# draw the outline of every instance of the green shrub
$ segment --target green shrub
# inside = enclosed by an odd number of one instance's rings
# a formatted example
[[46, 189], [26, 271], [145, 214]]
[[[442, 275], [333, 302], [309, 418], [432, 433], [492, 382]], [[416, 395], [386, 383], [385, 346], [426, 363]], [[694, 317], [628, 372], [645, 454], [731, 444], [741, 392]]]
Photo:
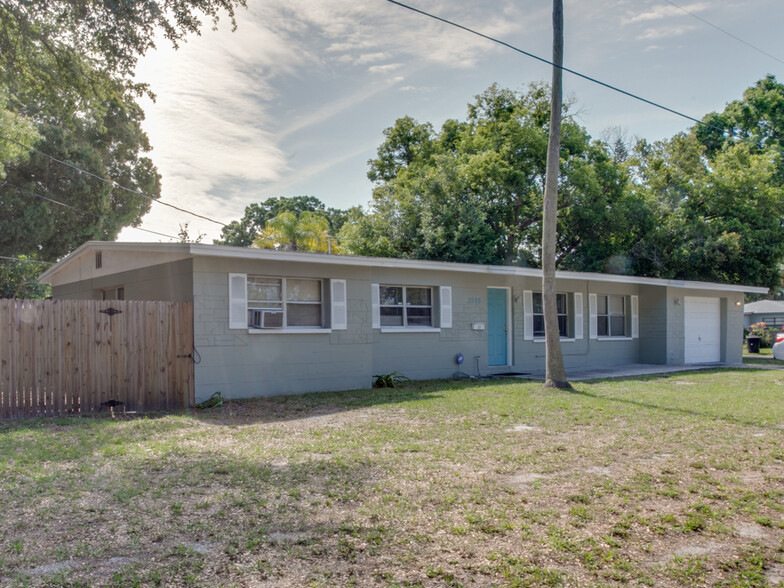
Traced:
[[768, 327], [765, 322], [759, 322], [750, 325], [748, 334], [751, 336], [758, 336], [760, 339], [760, 348], [768, 348], [772, 347], [775, 335], [780, 330], [775, 327]]

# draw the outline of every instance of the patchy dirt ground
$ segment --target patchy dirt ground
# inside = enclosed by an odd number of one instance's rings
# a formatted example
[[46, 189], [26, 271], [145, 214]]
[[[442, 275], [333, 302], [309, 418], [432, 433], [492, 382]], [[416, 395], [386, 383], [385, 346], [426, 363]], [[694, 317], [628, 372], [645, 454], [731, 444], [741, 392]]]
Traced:
[[579, 383], [573, 392], [542, 391], [539, 384], [522, 382], [431, 382], [391, 391], [361, 391], [227, 403], [221, 408], [198, 413], [135, 418], [67, 419], [6, 423], [0, 426], [0, 485], [5, 507], [0, 517], [0, 584], [12, 586], [364, 586], [719, 585], [756, 586], [783, 585], [784, 573], [784, 385], [773, 371], [722, 371], [637, 380]]

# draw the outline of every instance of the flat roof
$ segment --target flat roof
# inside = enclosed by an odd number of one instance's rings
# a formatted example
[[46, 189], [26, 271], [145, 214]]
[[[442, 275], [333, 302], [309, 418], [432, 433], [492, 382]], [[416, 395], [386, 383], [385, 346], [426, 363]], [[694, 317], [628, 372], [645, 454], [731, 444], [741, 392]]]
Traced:
[[[138, 252], [143, 253], [177, 253], [193, 256], [232, 258], [367, 267], [380, 267], [444, 271], [541, 278], [542, 270], [537, 268], [497, 265], [488, 265], [422, 260], [341, 255], [321, 253], [283, 251], [194, 243], [143, 243], [88, 241], [38, 277], [40, 282], [52, 284], [59, 272], [90, 251], [94, 249]], [[628, 283], [669, 287], [767, 294], [769, 288], [685, 280], [639, 277], [627, 275], [566, 271], [556, 271], [556, 278], [619, 283]]]

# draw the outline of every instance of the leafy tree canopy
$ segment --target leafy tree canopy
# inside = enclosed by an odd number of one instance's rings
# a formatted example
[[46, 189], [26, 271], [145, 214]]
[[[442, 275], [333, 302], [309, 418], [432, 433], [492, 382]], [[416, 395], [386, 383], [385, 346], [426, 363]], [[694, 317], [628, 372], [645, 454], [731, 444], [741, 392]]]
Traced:
[[4, 259], [0, 266], [0, 299], [17, 298], [41, 299], [50, 295], [51, 287], [37, 282], [38, 276], [46, 270], [47, 264], [38, 263], [26, 256], [18, 256], [18, 261]]
[[[369, 215], [354, 211], [339, 236], [344, 249], [356, 253], [482, 263], [539, 264], [541, 241], [541, 217], [549, 120], [549, 90], [546, 84], [534, 84], [519, 92], [492, 86], [469, 105], [466, 121], [448, 120], [437, 133], [430, 124], [403, 117], [386, 131], [376, 159], [370, 160], [368, 176], [375, 184]], [[598, 269], [610, 255], [632, 243], [635, 235], [627, 220], [635, 207], [624, 201], [626, 178], [621, 167], [603, 144], [592, 141], [587, 132], [569, 117], [567, 103], [562, 127], [560, 199], [561, 221], [559, 251], [560, 267], [572, 269]]]
[[[770, 75], [747, 90], [742, 100], [731, 102], [723, 112], [706, 115], [704, 121], [726, 131], [700, 125], [668, 140], [651, 144], [643, 140], [631, 147], [618, 137], [607, 142], [595, 140], [564, 111], [559, 184], [557, 264], [560, 269], [634, 274], [655, 277], [702, 280], [779, 287], [784, 257], [784, 139], [784, 87]], [[542, 194], [549, 115], [548, 88], [542, 83], [518, 92], [492, 86], [471, 104], [465, 121], [449, 120], [439, 130], [404, 116], [385, 132], [377, 157], [369, 162], [368, 176], [375, 185], [369, 210], [352, 209], [340, 233], [342, 249], [348, 253], [484, 263], [540, 264]]]
[[[158, 33], [176, 45], [189, 34], [200, 32], [203, 18], [215, 24], [223, 12], [234, 22], [234, 11], [245, 0], [153, 0], [142, 2], [123, 1], [41, 0], [0, 0], [0, 209], [0, 256], [32, 255], [51, 262], [92, 238], [112, 240], [123, 227], [137, 225], [150, 206], [150, 199], [160, 196], [160, 178], [151, 160], [145, 155], [151, 148], [140, 124], [145, 116], [135, 99], [148, 88], [136, 84], [132, 77], [138, 58], [151, 48]], [[97, 180], [91, 174], [151, 197], [146, 198]], [[90, 173], [85, 174], [42, 155], [47, 154]]]
[[326, 207], [324, 203], [314, 196], [295, 196], [293, 197], [273, 197], [261, 202], [248, 205], [243, 216], [240, 220], [231, 222], [221, 230], [221, 238], [214, 240], [215, 244], [227, 245], [241, 247], [249, 247], [264, 229], [270, 219], [279, 215], [283, 212], [292, 212], [298, 215], [304, 212], [315, 212], [327, 220], [329, 234], [336, 235], [347, 219], [347, 211]]

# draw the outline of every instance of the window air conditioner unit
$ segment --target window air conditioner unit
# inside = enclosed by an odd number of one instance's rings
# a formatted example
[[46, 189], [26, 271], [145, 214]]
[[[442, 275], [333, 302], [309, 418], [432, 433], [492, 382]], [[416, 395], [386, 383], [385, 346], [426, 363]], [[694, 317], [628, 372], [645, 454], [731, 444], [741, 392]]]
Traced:
[[282, 320], [283, 314], [281, 309], [265, 309], [251, 308], [248, 312], [249, 328], [262, 329], [282, 328]]

